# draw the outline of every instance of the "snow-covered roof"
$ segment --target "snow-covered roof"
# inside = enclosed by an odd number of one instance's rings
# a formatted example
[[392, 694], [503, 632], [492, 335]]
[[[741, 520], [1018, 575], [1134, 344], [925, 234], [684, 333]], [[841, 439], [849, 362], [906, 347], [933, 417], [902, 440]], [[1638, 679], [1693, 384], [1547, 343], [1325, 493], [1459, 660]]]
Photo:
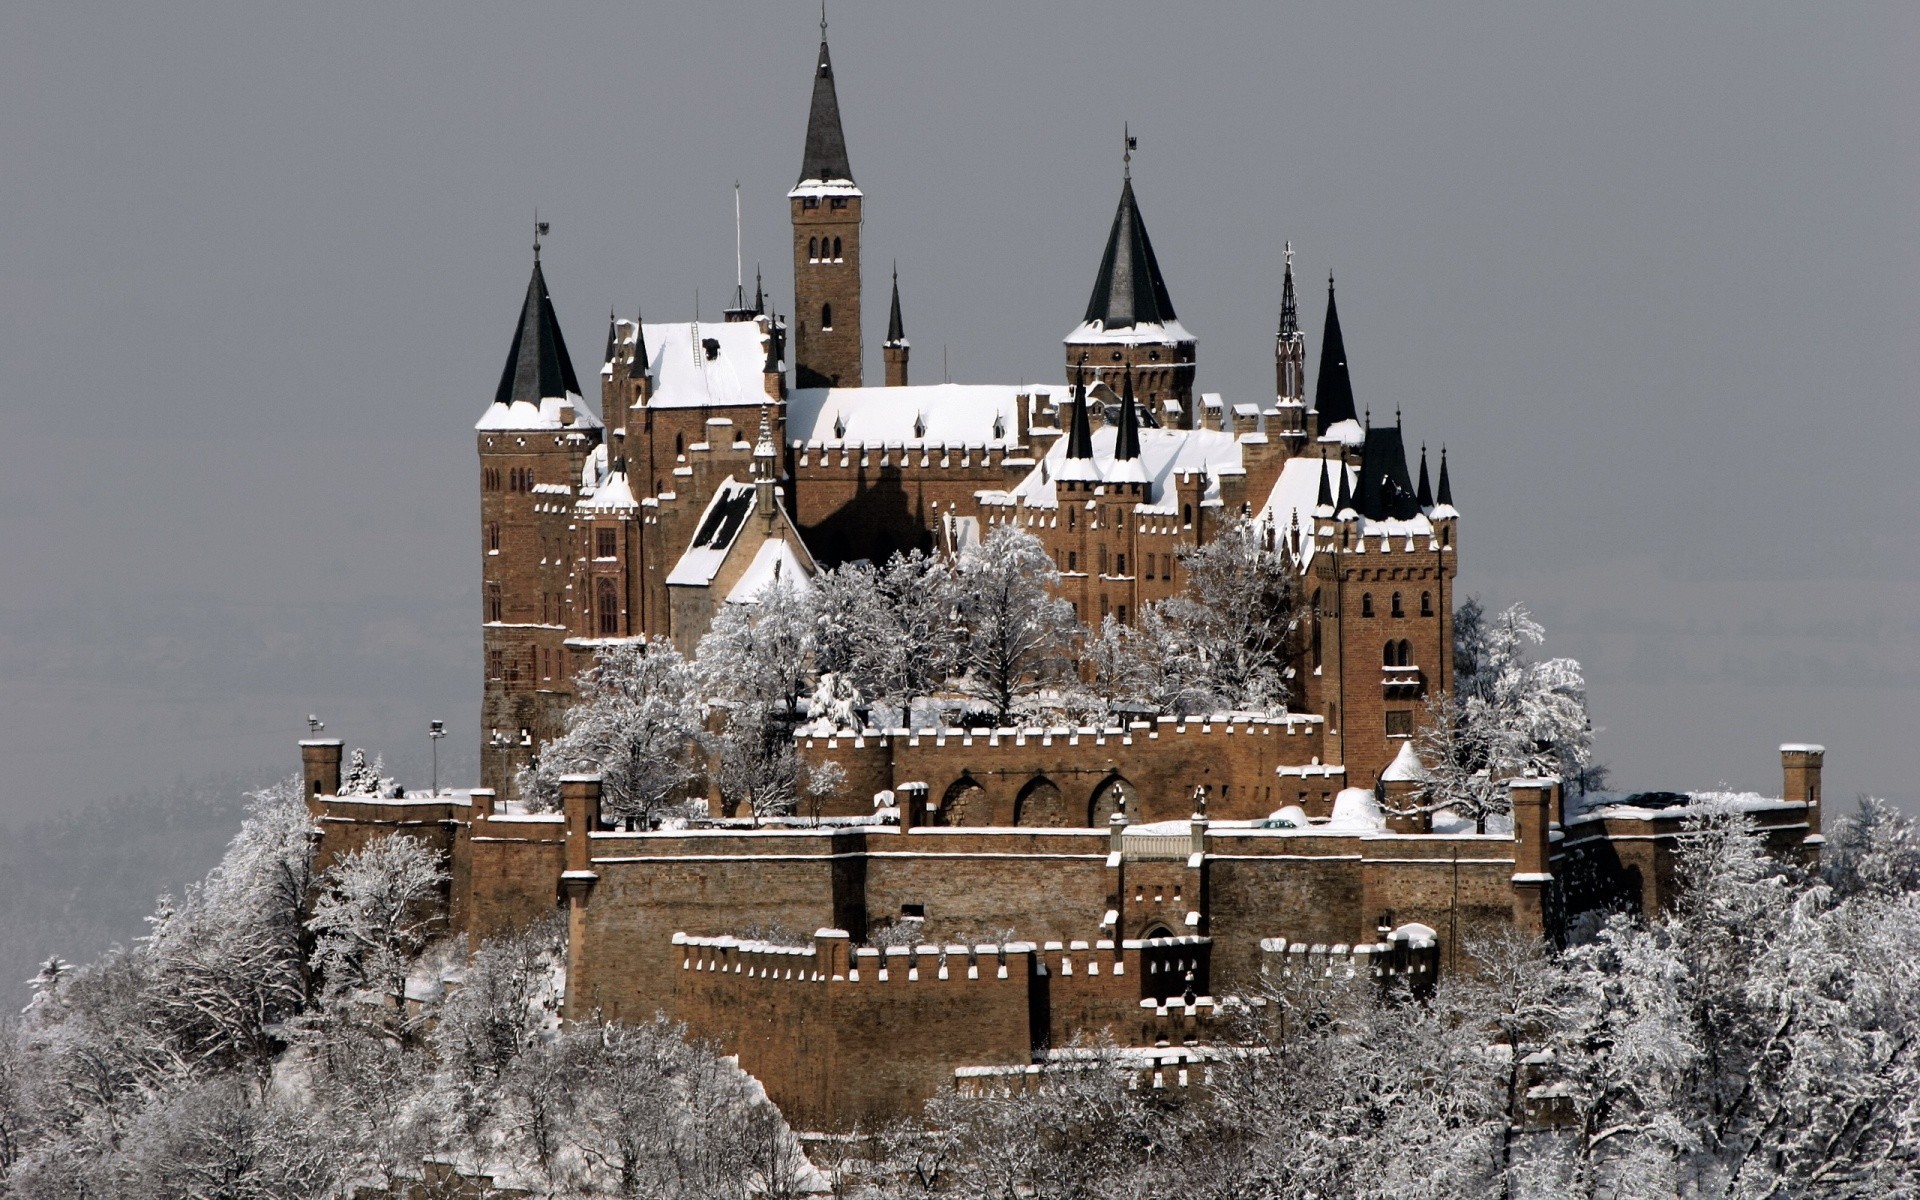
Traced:
[[608, 511], [629, 511], [637, 508], [638, 504], [631, 489], [626, 472], [616, 469], [606, 475], [591, 494], [579, 501], [578, 507], [582, 509]]
[[1419, 758], [1411, 741], [1403, 741], [1396, 756], [1379, 777], [1386, 782], [1423, 782], [1430, 779], [1431, 775]]
[[[602, 427], [599, 418], [583, 405], [581, 398], [577, 393], [542, 398], [537, 406], [526, 401], [490, 405], [473, 427], [478, 431], [546, 431], [566, 429], [596, 429]], [[571, 407], [572, 413], [571, 423], [562, 420], [562, 409]]]
[[1116, 482], [1145, 479], [1150, 485], [1151, 501], [1136, 506], [1135, 512], [1170, 514], [1177, 511], [1172, 484], [1175, 476], [1203, 472], [1206, 480], [1202, 501], [1220, 499], [1220, 476], [1245, 473], [1240, 445], [1234, 434], [1217, 430], [1139, 429], [1140, 454], [1137, 459], [1115, 461], [1113, 455], [1119, 429], [1106, 425], [1092, 433], [1093, 459], [1067, 459], [1065, 439], [1055, 442], [1037, 467], [1008, 492], [983, 492], [980, 497], [988, 503], [1021, 503], [1034, 508], [1055, 508], [1059, 504], [1055, 483], [1062, 478]]
[[[1337, 495], [1340, 489], [1338, 471], [1345, 471], [1349, 491], [1358, 486], [1359, 474], [1336, 457], [1324, 461], [1317, 457], [1301, 456], [1287, 460], [1265, 503], [1254, 516], [1256, 520], [1271, 521], [1275, 530], [1284, 534], [1297, 517], [1303, 536], [1298, 564], [1304, 570], [1317, 547], [1313, 536], [1322, 471], [1327, 470], [1332, 492]], [[1360, 536], [1412, 538], [1421, 549], [1433, 535], [1433, 527], [1428, 515], [1418, 515], [1406, 520], [1371, 520], [1356, 516], [1351, 518]]]
[[1339, 443], [1346, 446], [1357, 447], [1365, 444], [1366, 434], [1360, 422], [1350, 418], [1335, 422], [1327, 428], [1320, 440]]
[[[748, 321], [646, 322], [643, 328], [653, 386], [648, 406], [658, 408], [758, 405], [767, 400], [764, 375], [769, 334], [762, 318]], [[634, 341], [634, 321], [617, 321], [614, 340], [617, 346], [630, 347]]]
[[736, 537], [755, 507], [755, 488], [751, 482], [737, 482], [730, 476], [718, 486], [701, 518], [692, 542], [668, 575], [666, 582], [669, 586], [709, 586], [720, 568]]
[[1324, 829], [1353, 832], [1375, 832], [1385, 829], [1385, 817], [1372, 791], [1363, 788], [1349, 787], [1335, 795], [1331, 816]]
[[747, 569], [726, 597], [726, 603], [753, 603], [770, 586], [777, 581], [784, 582], [803, 594], [811, 589], [808, 569], [795, 552], [793, 546], [784, 539], [770, 538], [761, 544]]
[[1020, 426], [1016, 397], [1031, 394], [1036, 409], [1064, 399], [1066, 388], [1044, 385], [969, 385], [945, 383], [902, 387], [818, 388], [794, 390], [787, 404], [787, 437], [808, 446], [934, 446], [1007, 448], [1016, 445]]
[[1063, 339], [1067, 345], [1125, 345], [1191, 343], [1197, 339], [1175, 318], [1164, 322], [1142, 322], [1109, 330], [1101, 320], [1084, 321]]

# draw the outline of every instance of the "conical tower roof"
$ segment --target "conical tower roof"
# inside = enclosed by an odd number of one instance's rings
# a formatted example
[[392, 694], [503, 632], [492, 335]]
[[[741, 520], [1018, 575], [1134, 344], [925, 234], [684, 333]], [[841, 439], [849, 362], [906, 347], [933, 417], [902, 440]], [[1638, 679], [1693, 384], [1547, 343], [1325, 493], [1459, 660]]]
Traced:
[[1367, 429], [1363, 447], [1356, 509], [1369, 520], [1410, 519], [1419, 514], [1415, 491], [1408, 475], [1401, 428], [1398, 424]]
[[548, 293], [541, 265], [536, 258], [518, 323], [493, 403], [500, 405], [527, 403], [537, 407], [544, 398], [582, 394]]
[[901, 310], [897, 268], [893, 271], [890, 312], [886, 336], [886, 344], [891, 345], [905, 344], [904, 328]]
[[1417, 481], [1416, 498], [1418, 506], [1423, 510], [1431, 508], [1434, 502], [1429, 476], [1426, 446], [1422, 444]]
[[1445, 447], [1443, 446], [1436, 499], [1438, 505], [1452, 507], [1454, 502], [1452, 495]]
[[1347, 468], [1343, 459], [1338, 461], [1337, 470], [1339, 476], [1338, 495], [1335, 505], [1336, 515], [1343, 518], [1349, 513], [1354, 512], [1352, 495]]
[[1120, 414], [1113, 457], [1118, 462], [1138, 459], [1141, 453], [1139, 423], [1136, 409], [1133, 373], [1130, 364], [1125, 373]]
[[1176, 315], [1128, 178], [1123, 183], [1123, 190], [1084, 319], [1087, 324], [1099, 323], [1104, 330], [1131, 328], [1143, 324], [1166, 324], [1175, 320]]
[[1347, 362], [1347, 357], [1336, 304], [1333, 279], [1330, 273], [1326, 320], [1321, 349], [1320, 367], [1315, 389], [1316, 427], [1318, 436], [1325, 436], [1329, 428], [1340, 421], [1353, 420], [1357, 417]]
[[1090, 424], [1086, 406], [1086, 390], [1084, 380], [1084, 365], [1076, 371], [1076, 380], [1070, 409], [1068, 434], [1065, 457], [1069, 459], [1093, 459]]
[[1280, 320], [1278, 334], [1282, 340], [1289, 339], [1298, 333], [1297, 301], [1292, 266], [1292, 250], [1289, 242], [1286, 248]]
[[837, 98], [837, 93], [823, 24], [823, 37], [819, 47], [802, 170], [799, 181], [802, 185], [812, 182], [853, 182]]
[[1316, 513], [1323, 510], [1330, 513], [1334, 511], [1333, 506], [1334, 498], [1332, 492], [1331, 475], [1327, 458], [1323, 455], [1321, 459], [1321, 470], [1316, 501]]

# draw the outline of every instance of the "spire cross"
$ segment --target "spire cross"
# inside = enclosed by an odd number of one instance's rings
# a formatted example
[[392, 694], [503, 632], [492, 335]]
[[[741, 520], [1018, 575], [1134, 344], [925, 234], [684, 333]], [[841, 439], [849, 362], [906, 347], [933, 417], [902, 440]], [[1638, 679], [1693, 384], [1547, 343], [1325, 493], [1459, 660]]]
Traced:
[[540, 261], [541, 243], [541, 238], [549, 233], [550, 224], [539, 220], [537, 206], [534, 213], [534, 236], [533, 249], [536, 263]]
[[1137, 148], [1137, 138], [1130, 134], [1130, 127], [1128, 123], [1123, 122], [1123, 137], [1124, 141], [1123, 160], [1123, 178], [1130, 180], [1130, 165], [1132, 151]]
[[827, 32], [827, 21], [826, 0], [822, 0], [821, 7], [821, 18], [820, 22], [821, 36], [821, 40], [825, 43]]

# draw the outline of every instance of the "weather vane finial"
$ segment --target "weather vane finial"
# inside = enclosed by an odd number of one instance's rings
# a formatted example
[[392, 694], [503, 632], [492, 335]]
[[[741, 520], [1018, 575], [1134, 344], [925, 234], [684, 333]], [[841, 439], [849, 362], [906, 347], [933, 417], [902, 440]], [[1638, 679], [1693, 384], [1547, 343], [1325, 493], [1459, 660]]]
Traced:
[[534, 238], [533, 249], [536, 261], [540, 260], [541, 239], [548, 234], [550, 226], [548, 222], [539, 220], [537, 206], [534, 215]]
[[827, 33], [827, 23], [826, 0], [822, 0], [821, 5], [821, 19], [820, 24], [822, 41], [825, 42]]
[[1123, 177], [1130, 180], [1130, 164], [1132, 151], [1137, 148], [1137, 139], [1130, 134], [1130, 126], [1123, 122], [1124, 149], [1123, 156]]

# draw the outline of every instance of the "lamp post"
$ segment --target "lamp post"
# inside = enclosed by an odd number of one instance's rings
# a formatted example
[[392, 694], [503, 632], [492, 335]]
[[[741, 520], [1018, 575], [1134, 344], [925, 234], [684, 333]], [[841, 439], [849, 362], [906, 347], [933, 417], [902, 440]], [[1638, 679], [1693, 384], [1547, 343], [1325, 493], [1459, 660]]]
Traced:
[[429, 736], [432, 749], [432, 790], [434, 795], [438, 796], [438, 778], [437, 755], [438, 742], [446, 737], [444, 722], [440, 720], [431, 720]]

